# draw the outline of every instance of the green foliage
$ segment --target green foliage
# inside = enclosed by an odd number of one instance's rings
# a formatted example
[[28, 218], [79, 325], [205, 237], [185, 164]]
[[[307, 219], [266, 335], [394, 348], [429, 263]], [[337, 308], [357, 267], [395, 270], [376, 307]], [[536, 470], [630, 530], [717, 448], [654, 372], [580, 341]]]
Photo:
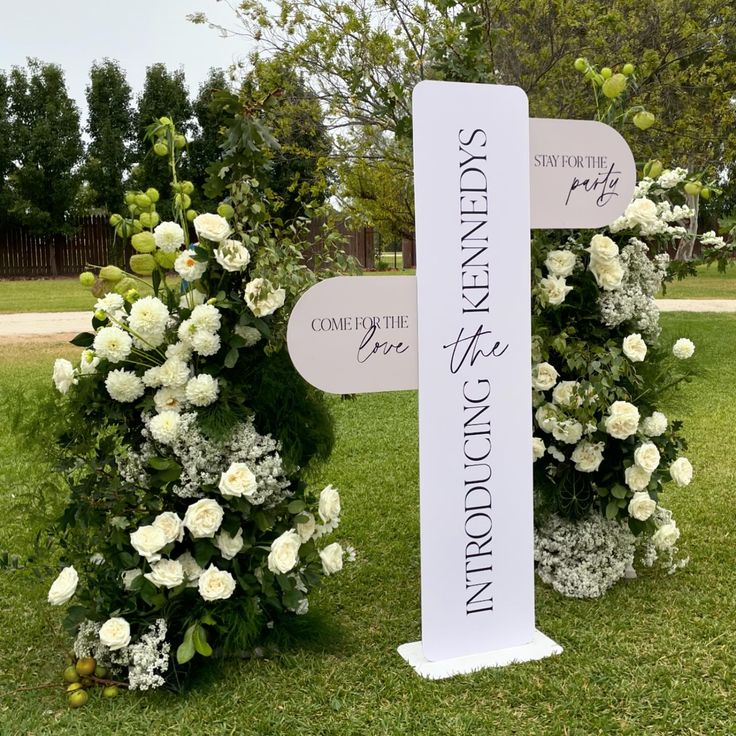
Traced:
[[71, 232], [69, 219], [81, 179], [77, 168], [83, 153], [79, 124], [79, 112], [67, 93], [63, 72], [58, 66], [31, 59], [26, 70], [15, 66], [10, 73], [10, 116], [12, 123], [12, 148], [15, 158], [15, 168], [9, 176], [13, 193], [12, 211], [15, 218], [39, 235], [51, 237]]
[[125, 78], [125, 74], [117, 62], [107, 59], [100, 63], [94, 63], [90, 71], [90, 82], [86, 90], [88, 113], [87, 133], [91, 136], [83, 172], [93, 193], [92, 204], [109, 212], [115, 211], [122, 201], [125, 189], [124, 180], [131, 162], [131, 146], [134, 135], [133, 109], [131, 103], [131, 89]]
[[12, 190], [9, 184], [8, 177], [14, 169], [13, 163], [16, 158], [12, 129], [12, 121], [10, 115], [10, 97], [11, 91], [9, 86], [8, 79], [4, 73], [0, 72], [0, 224], [8, 222], [10, 218], [10, 211], [12, 204]]

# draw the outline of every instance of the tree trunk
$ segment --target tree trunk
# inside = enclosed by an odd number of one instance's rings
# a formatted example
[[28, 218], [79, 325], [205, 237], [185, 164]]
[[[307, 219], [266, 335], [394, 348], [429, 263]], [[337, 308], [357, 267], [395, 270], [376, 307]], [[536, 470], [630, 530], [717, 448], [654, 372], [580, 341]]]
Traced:
[[686, 197], [686, 203], [693, 211], [693, 215], [689, 221], [688, 232], [685, 237], [683, 237], [678, 246], [674, 258], [676, 260], [687, 261], [692, 260], [694, 248], [698, 231], [699, 201], [699, 195], [688, 195]]

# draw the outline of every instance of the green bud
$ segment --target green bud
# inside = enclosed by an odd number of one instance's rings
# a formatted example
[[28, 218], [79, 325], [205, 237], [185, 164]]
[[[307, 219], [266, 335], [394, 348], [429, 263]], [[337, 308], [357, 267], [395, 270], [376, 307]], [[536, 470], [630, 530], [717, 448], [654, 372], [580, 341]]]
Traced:
[[112, 265], [108, 265], [100, 269], [100, 278], [101, 278], [110, 282], [115, 283], [119, 282], [123, 277], [124, 273], [119, 267]]
[[185, 136], [181, 134], [174, 135], [174, 144], [177, 149], [183, 149], [187, 143]]
[[160, 216], [155, 212], [145, 212], [140, 215], [140, 222], [142, 227], [149, 228], [154, 228], [158, 224], [160, 220]]
[[187, 180], [181, 183], [181, 191], [185, 194], [191, 194], [194, 190], [194, 186], [192, 182]]
[[125, 301], [132, 304], [134, 302], [139, 298], [139, 294], [135, 288], [130, 288], [124, 295]]
[[134, 234], [131, 239], [131, 244], [136, 251], [140, 253], [150, 253], [154, 251], [156, 247], [154, 235], [149, 231]]
[[635, 70], [634, 64], [630, 63], [626, 63], [623, 67], [622, 71], [626, 76], [630, 76], [634, 74]]
[[191, 203], [191, 198], [186, 194], [176, 194], [174, 198], [175, 204], [182, 209], [186, 210], [190, 207]]
[[693, 196], [697, 196], [701, 191], [702, 187], [702, 183], [699, 181], [687, 181], [684, 186], [684, 191], [689, 195]]
[[612, 70], [608, 67], [603, 67], [600, 71], [600, 73], [604, 80], [610, 79], [613, 73]]
[[136, 202], [137, 206], [144, 210], [150, 207], [152, 203], [146, 194], [138, 194], [136, 197]]
[[707, 201], [710, 197], [711, 191], [708, 187], [703, 187], [700, 192], [700, 196]]
[[159, 141], [154, 144], [153, 149], [155, 154], [159, 156], [164, 157], [168, 155], [169, 151], [168, 146], [166, 143]]
[[140, 219], [136, 219], [132, 221], [132, 226], [131, 232], [132, 234], [136, 234], [141, 232], [143, 231], [143, 227], [141, 222]]
[[173, 124], [172, 120], [168, 117], [164, 116], [159, 118], [159, 123], [164, 126], [172, 126]]
[[93, 273], [86, 271], [88, 272], [82, 272], [79, 276], [79, 281], [82, 286], [89, 288], [93, 286], [95, 281], [95, 276]]
[[122, 279], [116, 284], [115, 283], [114, 291], [122, 296], [124, 296], [130, 290], [135, 288], [136, 284], [134, 280], [127, 276]]
[[574, 64], [574, 68], [579, 72], [585, 72], [588, 67], [588, 61], [584, 58], [580, 57], [575, 60]]
[[158, 250], [153, 254], [156, 261], [163, 269], [168, 270], [172, 269], [179, 254], [177, 251], [169, 253]]
[[663, 170], [663, 165], [661, 161], [657, 160], [650, 160], [645, 165], [643, 171], [644, 176], [653, 179], [659, 177]]
[[633, 121], [635, 126], [641, 130], [646, 130], [654, 124], [655, 120], [655, 116], [651, 112], [647, 111], [640, 111], [634, 116]]
[[103, 321], [107, 319], [107, 315], [105, 311], [103, 310], [99, 310], [94, 313], [95, 320], [96, 319], [99, 321]]
[[113, 227], [114, 227], [121, 223], [123, 220], [122, 216], [119, 214], [112, 214], [109, 219], [109, 224]]
[[132, 271], [136, 274], [142, 276], [146, 276], [151, 275], [156, 268], [156, 262], [153, 256], [148, 253], [143, 254], [136, 254], [130, 257], [130, 266]]
[[192, 222], [198, 215], [198, 214], [195, 210], [191, 209], [190, 209], [186, 211], [186, 217], [189, 222]]
[[225, 203], [221, 203], [217, 208], [217, 214], [226, 219], [231, 219], [235, 213], [233, 207], [229, 204]]
[[619, 96], [625, 89], [627, 85], [627, 78], [622, 74], [618, 73], [605, 80], [602, 86], [603, 93], [608, 99], [613, 99]]
[[136, 193], [132, 191], [128, 191], [125, 195], [125, 203], [129, 205], [135, 203]]
[[158, 202], [160, 197], [158, 190], [152, 187], [146, 190], [145, 194], [153, 204], [154, 203]]

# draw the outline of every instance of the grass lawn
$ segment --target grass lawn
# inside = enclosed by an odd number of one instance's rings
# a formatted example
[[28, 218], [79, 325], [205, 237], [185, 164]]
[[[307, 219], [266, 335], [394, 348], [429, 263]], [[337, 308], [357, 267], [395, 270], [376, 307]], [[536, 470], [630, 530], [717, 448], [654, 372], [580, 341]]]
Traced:
[[697, 266], [698, 275], [668, 284], [663, 298], [674, 299], [736, 299], [736, 265], [731, 264], [724, 273], [719, 273], [715, 265], [709, 267]]
[[[703, 372], [691, 386], [675, 394], [664, 409], [672, 418], [683, 417], [696, 477], [688, 489], [670, 489], [664, 503], [673, 509], [682, 532], [681, 549], [692, 558], [689, 566], [672, 576], [652, 571], [633, 581], [622, 581], [601, 601], [569, 601], [539, 583], [536, 594], [537, 626], [566, 648], [562, 656], [437, 682], [420, 680], [395, 652], [397, 645], [420, 638], [416, 395], [412, 392], [360, 396], [354, 401], [333, 400], [339, 440], [329, 464], [316, 473], [315, 484], [331, 482], [342, 490], [344, 513], [338, 537], [358, 548], [358, 560], [324, 586], [312, 602], [312, 615], [325, 617], [320, 636], [263, 659], [224, 663], [185, 696], [131, 693], [110, 702], [98, 698], [79, 711], [68, 710], [62, 690], [45, 689], [4, 695], [15, 688], [51, 682], [59, 677], [69, 643], [60, 630], [61, 613], [44, 602], [51, 575], [39, 579], [0, 571], [0, 735], [188, 736], [193, 734], [259, 736], [295, 733], [318, 736], [447, 735], [590, 736], [594, 734], [723, 735], [736, 733], [733, 693], [736, 668], [736, 642], [733, 543], [736, 531], [733, 509], [736, 458], [730, 450], [736, 373], [731, 347], [736, 337], [736, 315], [665, 314], [665, 338], [691, 337]], [[44, 476], [43, 450], [14, 442], [0, 414], [0, 490], [4, 512], [0, 528], [0, 549], [28, 550], [31, 533], [25, 521], [27, 502]], [[0, 345], [0, 395], [17, 397], [24, 387], [47, 383], [57, 348]]]

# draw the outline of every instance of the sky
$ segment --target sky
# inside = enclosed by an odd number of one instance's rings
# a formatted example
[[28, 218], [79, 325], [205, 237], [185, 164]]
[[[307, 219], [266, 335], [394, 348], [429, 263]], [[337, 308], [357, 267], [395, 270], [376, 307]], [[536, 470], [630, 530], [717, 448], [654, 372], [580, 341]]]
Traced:
[[136, 97], [141, 92], [147, 66], [161, 61], [170, 69], [183, 67], [191, 94], [195, 95], [211, 67], [227, 67], [234, 62], [247, 60], [248, 48], [245, 38], [225, 37], [204, 25], [195, 25], [186, 20], [187, 14], [203, 10], [211, 21], [230, 27], [237, 27], [234, 14], [227, 3], [214, 0], [24, 0], [0, 0], [0, 70], [7, 72], [14, 66], [24, 66], [27, 56], [57, 64], [64, 69], [68, 92], [85, 114], [85, 91], [92, 63], [105, 57], [118, 60]]

